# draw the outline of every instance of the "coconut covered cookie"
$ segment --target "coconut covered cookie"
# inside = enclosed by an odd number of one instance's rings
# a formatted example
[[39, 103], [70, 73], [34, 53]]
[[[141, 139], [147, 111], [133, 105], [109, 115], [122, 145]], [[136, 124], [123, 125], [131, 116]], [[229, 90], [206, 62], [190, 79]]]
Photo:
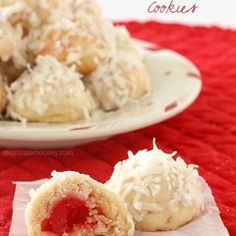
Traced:
[[132, 219], [124, 205], [120, 200], [118, 196], [110, 191], [102, 184], [95, 181], [88, 176], [73, 172], [53, 172], [53, 178], [31, 194], [31, 200], [26, 209], [26, 220], [29, 236], [47, 236], [51, 235], [64, 236], [64, 235], [73, 236], [77, 235], [84, 236], [106, 235], [113, 236], [129, 236], [133, 235], [134, 227]]
[[145, 95], [149, 94], [150, 89], [149, 78], [143, 64], [134, 57], [126, 55], [124, 58], [121, 54], [116, 56], [120, 58], [113, 58], [109, 63], [105, 64], [99, 66], [97, 70], [84, 80], [87, 88], [92, 94], [99, 107], [105, 111], [110, 111], [119, 109], [125, 106], [129, 102], [140, 98]]
[[10, 85], [8, 96], [9, 102], [7, 109], [7, 112], [10, 117], [14, 119], [31, 122], [67, 122], [80, 120], [89, 118], [92, 111], [95, 107], [94, 102], [90, 94], [84, 86], [80, 76], [74, 69], [65, 66], [58, 62], [55, 58], [48, 56], [39, 56], [36, 61], [36, 65], [34, 68], [30, 68], [16, 81]]
[[31, 31], [33, 27], [37, 27], [42, 25], [48, 22], [52, 14], [61, 14], [65, 17], [71, 17], [73, 13], [75, 13], [79, 8], [83, 11], [88, 15], [92, 16], [93, 18], [97, 20], [101, 18], [101, 13], [100, 9], [94, 0], [69, 0], [65, 1], [61, 0], [51, 0], [47, 1], [43, 0], [0, 0], [1, 14], [3, 18], [8, 20], [13, 26], [21, 27], [24, 31], [25, 35]]
[[0, 16], [0, 73], [7, 76], [7, 78], [9, 82], [13, 81], [19, 77], [19, 76], [24, 70], [26, 66], [27, 62], [25, 49], [24, 44], [21, 37], [9, 23], [4, 21], [3, 21]]
[[176, 160], [172, 157], [176, 154], [170, 155], [165, 153], [158, 149], [154, 145], [154, 149], [150, 151], [144, 150], [139, 152], [135, 155], [130, 152], [128, 160], [120, 162], [116, 165], [113, 173], [110, 179], [105, 185], [121, 196], [122, 200], [126, 203], [135, 221], [136, 227], [139, 231], [158, 231], [173, 230], [189, 222], [200, 214], [204, 207], [203, 202], [203, 197], [198, 172], [195, 165], [188, 165], [178, 156]]
[[69, 21], [61, 18], [54, 23], [46, 25], [39, 30], [34, 32], [33, 39], [34, 37], [33, 43], [29, 45], [29, 50], [32, 55], [50, 55], [58, 59], [59, 61], [68, 66], [75, 65], [78, 72], [82, 74], [87, 74], [95, 70], [98, 65], [101, 61], [105, 61], [106, 57], [105, 53], [108, 49], [108, 45], [103, 40], [102, 36], [99, 31], [94, 29], [89, 32], [89, 26], [85, 24], [92, 24], [92, 22], [85, 22], [88, 20], [81, 19], [76, 22], [67, 22]]
[[115, 27], [110, 25], [110, 30], [108, 31], [113, 37], [112, 41], [114, 42], [112, 48], [109, 55], [109, 59], [107, 63], [100, 64], [95, 71], [85, 78], [85, 83], [89, 90], [93, 95], [99, 107], [106, 111], [115, 110], [121, 108], [129, 102], [129, 101], [137, 99], [145, 95], [149, 94], [150, 90], [150, 79], [148, 75], [143, 62], [141, 56], [132, 41], [130, 36], [126, 30], [122, 27]]
[[102, 26], [101, 12], [100, 9], [94, 0], [70, 0], [66, 1], [60, 0], [52, 0], [48, 1], [42, 0], [0, 0], [0, 15], [3, 20], [11, 25], [15, 30], [15, 35], [21, 37], [26, 47], [27, 59], [30, 63], [34, 63], [35, 58], [40, 54], [53, 56], [66, 65], [76, 64], [78, 72], [85, 74], [91, 72], [101, 60], [103, 61], [105, 56], [103, 51], [107, 50], [107, 44], [98, 29]]
[[45, 55], [50, 55], [58, 59], [59, 61], [68, 66], [75, 65], [78, 72], [82, 74], [87, 74], [93, 71], [97, 67], [99, 63], [104, 62], [106, 58], [106, 53], [109, 49], [109, 43], [104, 36], [101, 29], [103, 26], [103, 22], [100, 13], [100, 9], [94, 1], [88, 0], [79, 1], [71, 0], [69, 1], [58, 1], [63, 3], [62, 6], [47, 6], [50, 10], [50, 14], [45, 22], [39, 27], [32, 31], [31, 35], [29, 38], [29, 52], [31, 59], [40, 54]]

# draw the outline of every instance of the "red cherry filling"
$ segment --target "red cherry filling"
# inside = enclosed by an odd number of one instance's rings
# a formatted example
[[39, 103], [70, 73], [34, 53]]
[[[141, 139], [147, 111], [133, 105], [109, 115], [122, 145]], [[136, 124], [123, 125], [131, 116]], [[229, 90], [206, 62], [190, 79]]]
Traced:
[[69, 196], [65, 197], [58, 201], [57, 201], [50, 212], [50, 214], [49, 218], [44, 219], [41, 224], [41, 230], [44, 232], [50, 232], [55, 234], [59, 236], [62, 236], [64, 232], [68, 233], [73, 232], [73, 226], [82, 227], [85, 225], [86, 219], [89, 215], [89, 210], [85, 205], [85, 201], [82, 200], [75, 196]]

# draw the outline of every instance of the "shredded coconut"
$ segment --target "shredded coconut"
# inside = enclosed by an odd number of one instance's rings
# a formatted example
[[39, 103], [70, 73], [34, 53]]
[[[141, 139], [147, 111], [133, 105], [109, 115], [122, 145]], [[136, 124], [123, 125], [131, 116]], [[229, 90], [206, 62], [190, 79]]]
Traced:
[[19, 13], [23, 11], [29, 7], [23, 2], [16, 2], [15, 4], [7, 6], [1, 8], [0, 11], [1, 19], [4, 21], [8, 21], [10, 17], [13, 17], [11, 16], [17, 13]]
[[[100, 200], [98, 195], [96, 199], [93, 195], [93, 191], [91, 187], [85, 182], [79, 185], [78, 186], [77, 193], [76, 193], [80, 199], [86, 201], [86, 205], [89, 209], [89, 215], [86, 219], [85, 225], [86, 224], [88, 224], [88, 227], [80, 228], [79, 230], [81, 231], [81, 235], [86, 235], [90, 236], [97, 235], [122, 235], [127, 236], [127, 234], [122, 227], [119, 223], [105, 216], [101, 210], [97, 210], [102, 206], [98, 205]], [[68, 171], [66, 172], [61, 172], [53, 171], [52, 173], [53, 179], [52, 177], [51, 181], [55, 181], [55, 183], [59, 184], [63, 182], [71, 176], [73, 180], [73, 172]], [[45, 185], [40, 187], [37, 191], [38, 193], [41, 189], [45, 188]], [[89, 226], [93, 225], [94, 227], [92, 228]], [[116, 230], [116, 232], [113, 231]], [[53, 206], [53, 201], [52, 204]], [[76, 226], [75, 229], [76, 231]]]
[[121, 195], [122, 199], [126, 199], [129, 194], [134, 194], [133, 202], [128, 207], [132, 213], [136, 221], [142, 221], [142, 213], [140, 216], [140, 210], [143, 211], [159, 212], [164, 210], [161, 203], [142, 201], [141, 202], [142, 196], [149, 197], [158, 201], [160, 192], [168, 187], [170, 194], [169, 208], [174, 208], [179, 203], [186, 207], [191, 207], [196, 202], [203, 206], [202, 199], [199, 199], [195, 188], [199, 181], [199, 176], [196, 165], [187, 165], [182, 158], [178, 157], [174, 160], [175, 153], [171, 154], [167, 154], [156, 147], [155, 140], [153, 150], [148, 151], [146, 150], [139, 151], [136, 155], [129, 151], [127, 160], [118, 163], [115, 167], [112, 177], [107, 183], [108, 187], [111, 187], [113, 190]]

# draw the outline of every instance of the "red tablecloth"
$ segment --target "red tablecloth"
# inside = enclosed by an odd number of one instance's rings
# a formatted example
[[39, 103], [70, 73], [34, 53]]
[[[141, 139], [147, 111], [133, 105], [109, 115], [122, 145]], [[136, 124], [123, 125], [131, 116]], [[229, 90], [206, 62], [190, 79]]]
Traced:
[[12, 153], [8, 156], [4, 149], [0, 149], [0, 236], [8, 235], [9, 228], [11, 223], [12, 205], [14, 190], [13, 180], [23, 180], [27, 181], [48, 177], [53, 169], [60, 171], [75, 170], [89, 174], [97, 180], [104, 181], [108, 179], [116, 162], [125, 158], [128, 150], [136, 151], [143, 148], [152, 148], [152, 137], [156, 137], [160, 147], [167, 151], [178, 150], [179, 154], [183, 156], [186, 161], [200, 165], [200, 174], [207, 180], [211, 187], [221, 212], [221, 216], [231, 235], [236, 235], [236, 126], [236, 32], [218, 28], [190, 27], [174, 24], [163, 24], [152, 22], [143, 24], [134, 22], [126, 24], [131, 33], [138, 38], [150, 41], [180, 52], [194, 62], [200, 69], [203, 75], [204, 86], [200, 98], [188, 110], [166, 122], [138, 131], [114, 137], [108, 140], [94, 143], [75, 148], [60, 157], [53, 157], [48, 153], [33, 153], [26, 157]]

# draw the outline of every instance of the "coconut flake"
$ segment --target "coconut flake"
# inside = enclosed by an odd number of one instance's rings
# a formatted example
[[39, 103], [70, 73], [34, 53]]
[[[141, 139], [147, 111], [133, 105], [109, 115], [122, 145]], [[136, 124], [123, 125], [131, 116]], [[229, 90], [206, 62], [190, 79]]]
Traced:
[[[141, 221], [142, 219], [139, 214], [140, 210], [147, 211], [158, 212], [162, 210], [162, 206], [153, 202], [141, 201], [141, 199], [144, 199], [156, 197], [158, 200], [158, 195], [161, 191], [163, 187], [168, 187], [170, 194], [169, 208], [173, 208], [180, 203], [187, 207], [191, 207], [196, 202], [201, 203], [203, 208], [202, 199], [197, 198], [199, 193], [195, 190], [195, 185], [199, 183], [199, 176], [196, 165], [186, 164], [182, 158], [178, 157], [176, 159], [172, 158], [176, 155], [176, 152], [169, 154], [165, 153], [156, 147], [155, 138], [153, 141], [153, 149], [149, 151], [145, 150], [140, 151], [135, 154], [131, 152], [128, 153], [128, 159], [118, 163], [115, 167], [114, 173], [107, 183], [108, 187], [111, 187], [116, 192], [125, 200], [131, 194], [134, 196], [133, 201], [129, 207], [131, 210], [136, 221]], [[163, 185], [164, 182], [167, 185]]]

